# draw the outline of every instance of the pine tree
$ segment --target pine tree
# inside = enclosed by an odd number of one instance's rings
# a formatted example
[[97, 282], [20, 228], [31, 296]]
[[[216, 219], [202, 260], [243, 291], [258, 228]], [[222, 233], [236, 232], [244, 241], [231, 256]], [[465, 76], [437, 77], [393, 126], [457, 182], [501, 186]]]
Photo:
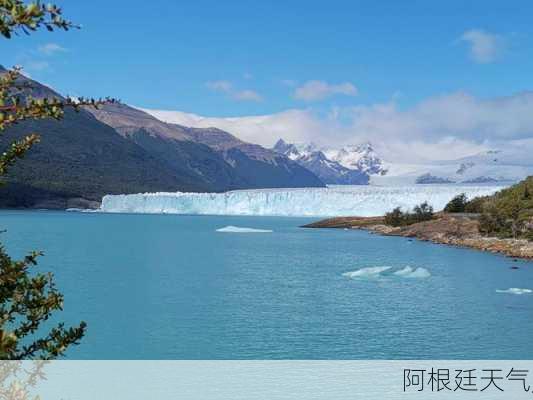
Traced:
[[[40, 252], [32, 252], [20, 261], [13, 260], [0, 244], [0, 359], [12, 360], [29, 359], [53, 359], [63, 355], [69, 346], [78, 344], [86, 332], [86, 324], [82, 322], [74, 327], [66, 327], [61, 323], [54, 327], [46, 334], [37, 337], [42, 324], [50, 319], [55, 311], [62, 310], [63, 296], [56, 288], [52, 274], [33, 273], [30, 269], [36, 266]], [[95, 106], [111, 100], [76, 99], [38, 99], [31, 96], [31, 84], [21, 76], [20, 69], [14, 68], [0, 74], [0, 142], [2, 133], [10, 126], [26, 120], [36, 120], [45, 118], [62, 119], [65, 108], [70, 107], [76, 110], [83, 106]], [[57, 28], [67, 30], [76, 26], [64, 19], [60, 8], [52, 4], [43, 5], [38, 1], [0, 0], [0, 35], [8, 39], [21, 33], [29, 33], [43, 27], [50, 31]], [[12, 165], [26, 154], [41, 139], [33, 132], [21, 139], [8, 144], [0, 154], [0, 178], [4, 176]]]

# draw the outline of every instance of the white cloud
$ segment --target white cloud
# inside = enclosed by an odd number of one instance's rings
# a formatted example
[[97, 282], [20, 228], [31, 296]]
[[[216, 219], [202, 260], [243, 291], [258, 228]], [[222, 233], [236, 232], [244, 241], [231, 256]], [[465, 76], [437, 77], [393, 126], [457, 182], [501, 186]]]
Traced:
[[214, 91], [223, 93], [227, 95], [231, 98], [235, 100], [242, 101], [252, 101], [259, 102], [263, 100], [262, 96], [255, 91], [249, 89], [241, 90], [237, 90], [231, 82], [223, 80], [217, 81], [211, 81], [206, 83], [206, 87]]
[[261, 144], [265, 146], [270, 147], [278, 138], [282, 137], [290, 141], [298, 142], [308, 140], [310, 132], [319, 132], [324, 133], [324, 127], [319, 119], [316, 119], [311, 111], [305, 110], [288, 110], [278, 113], [267, 115], [222, 118], [212, 117], [206, 117], [190, 113], [186, 113], [177, 111], [170, 111], [152, 110], [142, 109], [145, 111], [164, 121], [181, 125], [195, 127], [217, 127], [232, 133], [244, 140], [249, 142]]
[[263, 100], [262, 96], [261, 96], [256, 92], [252, 90], [243, 90], [241, 91], [233, 92], [232, 97], [237, 100], [248, 101], [254, 101], [259, 102]]
[[148, 111], [156, 117], [166, 121], [194, 127], [217, 127], [232, 133], [244, 140], [270, 147], [280, 137], [291, 142], [313, 141], [323, 145], [340, 145], [370, 141], [385, 159], [394, 162], [417, 162], [452, 159], [471, 155], [492, 148], [512, 146], [520, 147], [522, 143], [533, 143], [533, 91], [485, 100], [460, 92], [427, 99], [406, 110], [399, 109], [394, 101], [366, 106], [332, 108], [326, 115], [310, 109], [295, 109], [269, 115], [226, 118], [204, 117], [193, 114], [169, 111]]
[[293, 96], [296, 99], [307, 101], [318, 101], [334, 95], [356, 96], [358, 92], [357, 88], [352, 84], [348, 82], [337, 84], [330, 84], [324, 81], [312, 80], [313, 81], [308, 81], [301, 86], [295, 89]]
[[371, 106], [355, 107], [347, 112], [352, 117], [353, 125], [360, 133], [364, 131], [383, 136], [399, 136], [424, 139], [436, 139], [450, 136], [480, 142], [487, 139], [498, 140], [521, 139], [533, 136], [533, 114], [531, 110], [533, 106], [533, 92], [523, 92], [511, 96], [488, 99], [480, 99], [463, 92], [458, 92], [425, 100], [409, 110], [402, 111], [397, 108], [395, 103], [380, 104]]
[[206, 87], [210, 89], [210, 90], [217, 91], [225, 93], [229, 93], [233, 90], [233, 86], [231, 82], [222, 80], [218, 80], [220, 81], [211, 81], [206, 83]]
[[464, 32], [460, 38], [460, 40], [468, 43], [469, 47], [470, 56], [476, 63], [490, 63], [496, 61], [504, 46], [504, 41], [502, 36], [479, 29], [474, 29]]
[[58, 53], [66, 52], [68, 50], [67, 49], [55, 43], [48, 43], [38, 47], [38, 51], [43, 54], [49, 56]]

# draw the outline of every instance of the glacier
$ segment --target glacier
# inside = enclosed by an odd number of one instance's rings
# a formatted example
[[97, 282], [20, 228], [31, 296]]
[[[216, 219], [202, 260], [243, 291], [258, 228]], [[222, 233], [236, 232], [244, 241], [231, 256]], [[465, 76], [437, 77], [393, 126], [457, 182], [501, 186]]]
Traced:
[[476, 186], [470, 185], [412, 185], [410, 186], [333, 186], [323, 188], [238, 190], [221, 193], [153, 193], [118, 195], [107, 195], [103, 197], [100, 211], [114, 213], [142, 213], [204, 215], [284, 216], [319, 217], [350, 216], [380, 216], [398, 206], [407, 210], [426, 200], [437, 210], [443, 209], [447, 202], [457, 195], [463, 193], [470, 197], [489, 195], [503, 188], [505, 186], [487, 185]]

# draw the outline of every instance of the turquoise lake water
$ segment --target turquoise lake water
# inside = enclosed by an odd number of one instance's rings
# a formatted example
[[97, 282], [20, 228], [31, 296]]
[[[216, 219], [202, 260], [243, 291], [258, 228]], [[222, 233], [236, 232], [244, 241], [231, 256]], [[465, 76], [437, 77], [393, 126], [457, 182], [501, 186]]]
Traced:
[[[69, 358], [94, 359], [399, 359], [533, 359], [533, 295], [496, 292], [512, 288], [533, 289], [533, 262], [517, 261], [497, 255], [399, 238], [378, 236], [359, 231], [302, 229], [297, 226], [312, 220], [302, 218], [145, 215], [50, 212], [0, 211], [1, 240], [12, 254], [22, 256], [26, 250], [41, 249], [47, 254], [39, 263], [41, 271], [52, 271], [67, 300], [61, 318], [69, 322], [84, 320], [88, 323], [88, 333], [81, 345], [69, 352]], [[273, 233], [222, 233], [215, 230], [229, 225], [271, 230]], [[417, 278], [394, 274], [408, 266], [428, 271]], [[342, 274], [360, 269], [390, 266], [378, 275], [366, 269], [351, 278]]]

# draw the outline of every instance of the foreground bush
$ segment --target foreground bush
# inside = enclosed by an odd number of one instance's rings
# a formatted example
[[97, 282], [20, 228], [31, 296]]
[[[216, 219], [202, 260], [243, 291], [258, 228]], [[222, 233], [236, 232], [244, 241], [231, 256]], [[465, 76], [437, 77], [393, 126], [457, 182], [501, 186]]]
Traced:
[[[54, 359], [64, 355], [70, 346], [78, 344], [85, 333], [86, 325], [84, 321], [73, 327], [66, 327], [62, 322], [54, 325], [51, 319], [55, 313], [63, 309], [63, 296], [57, 289], [52, 275], [33, 272], [31, 268], [36, 266], [40, 252], [32, 252], [21, 260], [12, 259], [0, 243], [0, 360], [43, 359]], [[31, 133], [20, 139], [6, 143], [4, 135], [7, 129], [21, 122], [48, 118], [58, 120], [62, 118], [66, 108], [78, 110], [83, 105], [99, 105], [99, 101], [82, 99], [78, 101], [55, 98], [35, 98], [31, 96], [31, 83], [22, 77], [19, 68], [0, 72], [0, 186], [12, 166], [41, 140], [37, 134]], [[43, 27], [52, 32], [56, 28], [67, 30], [75, 26], [62, 18], [61, 9], [52, 4], [43, 4], [39, 1], [7, 0], [0, 0], [0, 36], [9, 39], [21, 33], [29, 33]], [[0, 392], [0, 398], [5, 398], [4, 393]], [[23, 398], [19, 390], [17, 398]]]

